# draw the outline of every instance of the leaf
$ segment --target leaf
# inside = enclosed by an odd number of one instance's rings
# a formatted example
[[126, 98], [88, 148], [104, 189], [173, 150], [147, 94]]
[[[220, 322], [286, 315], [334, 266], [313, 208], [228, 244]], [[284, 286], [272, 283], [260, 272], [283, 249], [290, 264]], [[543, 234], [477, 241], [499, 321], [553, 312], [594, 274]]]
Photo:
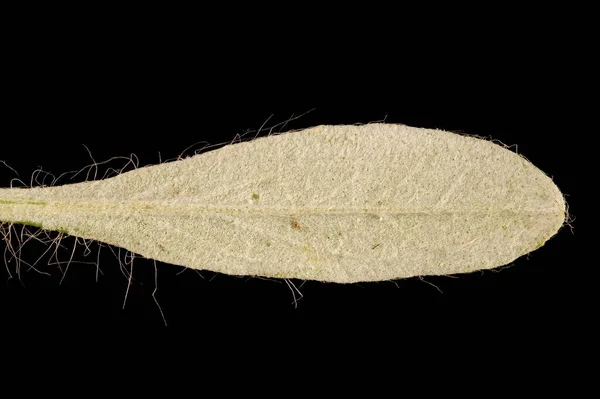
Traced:
[[109, 179], [54, 187], [0, 190], [0, 221], [27, 223], [115, 245], [152, 259], [197, 269], [206, 269], [229, 274], [306, 279], [345, 283], [394, 279], [413, 276], [464, 273], [504, 265], [542, 245], [559, 230], [565, 220], [565, 201], [551, 179], [522, 157], [492, 142], [442, 131], [387, 124], [373, 124], [361, 126], [322, 126], [231, 145], [183, 160], [141, 168]]

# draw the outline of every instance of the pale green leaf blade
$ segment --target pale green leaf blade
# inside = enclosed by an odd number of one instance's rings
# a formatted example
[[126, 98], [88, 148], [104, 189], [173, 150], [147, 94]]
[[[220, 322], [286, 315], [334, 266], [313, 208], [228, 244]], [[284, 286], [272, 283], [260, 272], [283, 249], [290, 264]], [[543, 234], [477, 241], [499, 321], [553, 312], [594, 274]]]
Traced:
[[150, 258], [173, 264], [231, 274], [292, 278], [339, 282], [376, 281], [422, 275], [456, 274], [501, 266], [537, 248], [556, 233], [565, 221], [565, 203], [562, 195], [550, 178], [522, 157], [492, 142], [447, 132], [387, 124], [373, 124], [361, 126], [322, 126], [231, 145], [183, 160], [141, 168], [109, 179], [48, 188], [0, 189], [0, 221], [27, 223], [115, 245]]

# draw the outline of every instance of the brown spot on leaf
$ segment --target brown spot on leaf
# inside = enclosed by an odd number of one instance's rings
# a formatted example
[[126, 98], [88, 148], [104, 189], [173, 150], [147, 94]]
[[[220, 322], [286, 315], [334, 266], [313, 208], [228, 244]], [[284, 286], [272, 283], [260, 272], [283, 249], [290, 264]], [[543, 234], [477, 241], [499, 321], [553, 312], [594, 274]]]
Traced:
[[301, 230], [301, 227], [296, 219], [292, 219], [291, 222], [291, 226], [292, 228], [297, 230]]

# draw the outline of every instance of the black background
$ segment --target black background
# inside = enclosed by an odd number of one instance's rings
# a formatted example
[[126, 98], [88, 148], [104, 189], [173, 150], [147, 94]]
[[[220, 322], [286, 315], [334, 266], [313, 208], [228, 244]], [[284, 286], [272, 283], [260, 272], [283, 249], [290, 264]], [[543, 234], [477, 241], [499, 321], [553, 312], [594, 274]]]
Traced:
[[[293, 45], [278, 46], [269, 41], [247, 44], [211, 46], [209, 38], [187, 41], [134, 34], [107, 38], [102, 32], [80, 39], [71, 31], [48, 40], [42, 33], [27, 38], [27, 46], [14, 46], [8, 54], [10, 72], [4, 75], [0, 156], [26, 180], [39, 165], [56, 175], [91, 163], [84, 143], [97, 161], [135, 153], [143, 166], [176, 156], [195, 142], [223, 143], [248, 130], [273, 125], [311, 110], [308, 114], [288, 124], [287, 130], [323, 124], [346, 124], [382, 121], [489, 136], [506, 144], [517, 144], [519, 152], [551, 177], [565, 194], [572, 214], [577, 217], [575, 166], [583, 133], [570, 127], [568, 84], [560, 80], [561, 68], [552, 66], [553, 52], [541, 44], [521, 51], [500, 45], [488, 53], [479, 48], [465, 53], [427, 48], [414, 56], [388, 49], [364, 51], [332, 45], [327, 52], [302, 52]], [[349, 285], [308, 282], [300, 288], [304, 296], [294, 307], [291, 290], [282, 281], [238, 278], [204, 271], [201, 276], [177, 266], [158, 264], [158, 299], [170, 330], [188, 330], [195, 338], [216, 339], [222, 332], [245, 334], [256, 332], [264, 337], [308, 331], [304, 337], [327, 336], [330, 327], [343, 325], [349, 337], [362, 330], [400, 334], [434, 326], [429, 332], [463, 329], [465, 337], [519, 335], [523, 341], [538, 342], [566, 326], [576, 330], [589, 316], [581, 284], [590, 269], [576, 248], [577, 220], [574, 232], [566, 227], [546, 245], [505, 269], [457, 276]], [[51, 277], [26, 271], [19, 282], [0, 267], [0, 316], [6, 333], [14, 328], [70, 331], [74, 328], [117, 328], [143, 326], [149, 329], [164, 329], [163, 319], [151, 296], [155, 284], [152, 262], [138, 258], [134, 265], [134, 280], [123, 310], [127, 283], [110, 252], [103, 248], [99, 282], [93, 265], [73, 264], [64, 280], [55, 266], [40, 265]], [[7, 187], [14, 174], [0, 164], [0, 184]], [[36, 259], [39, 249], [24, 247], [23, 258]], [[275, 56], [273, 47], [287, 50]], [[85, 260], [80, 250], [75, 259]], [[257, 50], [269, 46], [265, 54]]]

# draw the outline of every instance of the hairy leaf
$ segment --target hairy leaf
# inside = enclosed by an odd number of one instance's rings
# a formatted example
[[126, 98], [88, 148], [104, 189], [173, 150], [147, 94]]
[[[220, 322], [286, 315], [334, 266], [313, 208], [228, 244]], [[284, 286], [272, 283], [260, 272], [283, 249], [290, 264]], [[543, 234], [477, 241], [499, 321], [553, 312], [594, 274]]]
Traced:
[[551, 179], [524, 158], [492, 142], [442, 131], [387, 124], [371, 124], [360, 126], [322, 126], [231, 145], [182, 160], [137, 169], [109, 179], [54, 187], [0, 190], [0, 220], [34, 225], [122, 247], [148, 258], [197, 269], [205, 269], [231, 274], [305, 279], [346, 283], [393, 279], [413, 276], [463, 273], [502, 266], [539, 247], [559, 230], [565, 220], [565, 201]]

